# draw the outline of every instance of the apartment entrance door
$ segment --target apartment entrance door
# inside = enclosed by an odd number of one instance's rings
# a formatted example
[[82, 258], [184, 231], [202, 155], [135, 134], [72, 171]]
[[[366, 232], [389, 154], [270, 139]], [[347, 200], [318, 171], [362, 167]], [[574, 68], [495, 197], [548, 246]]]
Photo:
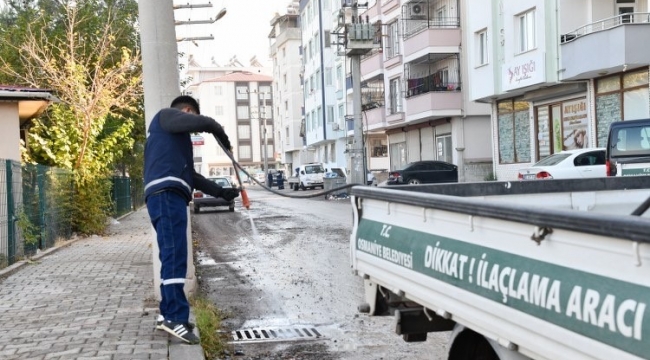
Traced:
[[616, 11], [618, 15], [623, 15], [620, 19], [622, 23], [632, 23], [632, 15], [625, 15], [623, 14], [631, 14], [635, 12], [635, 0], [616, 0]]

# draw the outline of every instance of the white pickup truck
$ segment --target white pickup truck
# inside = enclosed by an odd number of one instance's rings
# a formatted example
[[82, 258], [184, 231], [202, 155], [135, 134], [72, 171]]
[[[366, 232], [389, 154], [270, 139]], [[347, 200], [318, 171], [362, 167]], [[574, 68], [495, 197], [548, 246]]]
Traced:
[[317, 187], [324, 188], [323, 176], [325, 172], [325, 170], [322, 163], [307, 163], [309, 164], [300, 165], [297, 169], [297, 174], [295, 173], [286, 180], [290, 189], [297, 190], [313, 189]]
[[410, 185], [387, 188], [355, 186], [351, 191], [354, 214], [353, 232], [351, 236], [351, 266], [354, 273], [365, 280], [365, 302], [358, 310], [374, 315], [395, 315], [397, 333], [407, 341], [425, 341], [429, 332], [450, 331], [449, 360], [496, 359], [592, 359], [650, 359], [650, 210], [650, 177], [609, 178], [520, 182], [495, 182], [441, 185]]

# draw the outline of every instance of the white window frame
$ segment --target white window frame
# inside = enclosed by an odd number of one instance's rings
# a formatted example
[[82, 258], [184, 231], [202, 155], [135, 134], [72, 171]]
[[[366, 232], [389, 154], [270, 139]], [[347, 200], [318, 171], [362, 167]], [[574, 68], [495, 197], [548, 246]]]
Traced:
[[534, 8], [516, 16], [517, 47], [518, 53], [522, 53], [527, 52], [536, 48], [536, 12]]
[[401, 79], [398, 77], [389, 80], [389, 97], [390, 95], [389, 112], [390, 114], [394, 114], [398, 113], [402, 111], [401, 106]]
[[488, 38], [488, 34], [487, 29], [483, 29], [483, 30], [476, 32], [477, 53], [477, 66], [481, 66], [489, 64], [489, 57]]
[[397, 20], [387, 24], [387, 38], [386, 45], [389, 45], [385, 49], [386, 59], [390, 59], [400, 54], [399, 29], [399, 24]]

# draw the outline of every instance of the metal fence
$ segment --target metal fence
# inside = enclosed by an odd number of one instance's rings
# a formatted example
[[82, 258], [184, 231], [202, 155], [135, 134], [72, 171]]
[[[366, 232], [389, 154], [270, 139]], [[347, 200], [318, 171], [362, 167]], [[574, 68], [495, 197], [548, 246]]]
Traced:
[[[57, 241], [69, 239], [72, 234], [72, 219], [74, 187], [74, 180], [71, 172], [56, 168], [39, 165], [31, 165], [9, 160], [0, 160], [0, 269], [8, 266], [25, 257], [35, 254], [38, 249], [45, 249], [53, 247]], [[142, 182], [123, 177], [114, 177], [112, 190], [113, 216], [121, 216], [144, 205]]]

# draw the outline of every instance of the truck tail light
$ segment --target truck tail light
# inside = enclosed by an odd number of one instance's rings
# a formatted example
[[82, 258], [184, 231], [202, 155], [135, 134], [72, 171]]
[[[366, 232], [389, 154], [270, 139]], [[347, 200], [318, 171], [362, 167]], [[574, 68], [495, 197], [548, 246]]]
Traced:
[[537, 173], [536, 178], [539, 179], [553, 179], [553, 178], [550, 173], [549, 173], [545, 171], [540, 171], [542, 172]]
[[203, 198], [203, 193], [201, 192], [195, 192], [193, 195], [194, 198]]
[[522, 173], [518, 173], [518, 180], [523, 180], [523, 174]]

